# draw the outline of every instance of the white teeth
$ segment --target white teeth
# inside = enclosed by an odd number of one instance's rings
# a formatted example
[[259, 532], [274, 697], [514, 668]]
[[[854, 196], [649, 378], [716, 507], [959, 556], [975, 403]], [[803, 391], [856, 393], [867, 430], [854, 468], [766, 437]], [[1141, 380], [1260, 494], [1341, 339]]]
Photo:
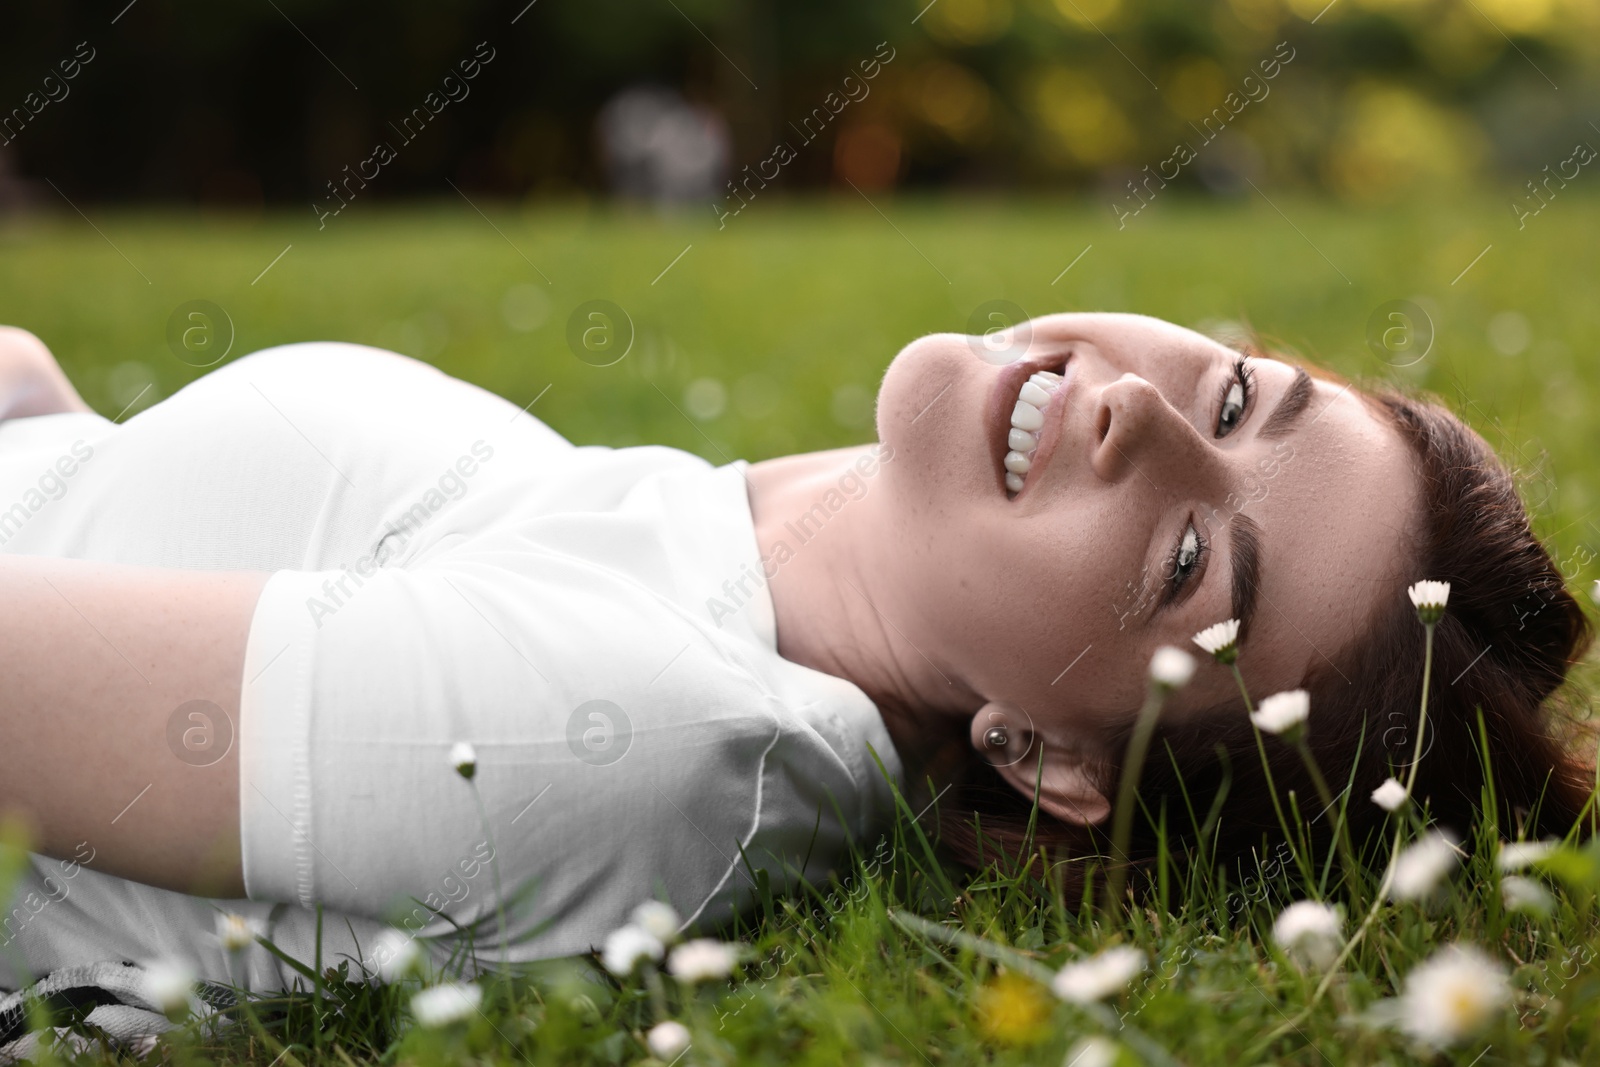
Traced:
[[1040, 430], [1044, 423], [1043, 417], [1039, 408], [1024, 400], [1019, 400], [1014, 408], [1011, 418], [1011, 425], [1016, 428], [1031, 432]]
[[1008, 436], [1008, 445], [1010, 449], [1024, 453], [1030, 452], [1036, 449], [1038, 445], [1038, 439], [1037, 435], [1013, 426], [1010, 430]]
[[1004, 479], [1007, 490], [1012, 494], [1020, 492], [1025, 484], [1025, 476], [1033, 466], [1033, 455], [1039, 444], [1039, 432], [1044, 424], [1043, 410], [1064, 379], [1062, 375], [1051, 371], [1036, 371], [1020, 388], [1017, 402], [1011, 416], [1007, 439], [1008, 450], [1003, 459]]
[[1019, 399], [1037, 408], [1042, 408], [1048, 404], [1050, 393], [1035, 381], [1031, 379], [1023, 384], [1019, 392]]

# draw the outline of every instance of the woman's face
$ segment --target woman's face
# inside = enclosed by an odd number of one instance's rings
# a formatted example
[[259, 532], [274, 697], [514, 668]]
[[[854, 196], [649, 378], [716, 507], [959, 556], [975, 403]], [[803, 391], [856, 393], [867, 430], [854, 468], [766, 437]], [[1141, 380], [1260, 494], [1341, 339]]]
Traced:
[[[987, 701], [1014, 705], [1043, 736], [1074, 735], [1082, 742], [1139, 707], [1152, 652], [1162, 644], [1177, 645], [1203, 658], [1194, 682], [1170, 700], [1167, 715], [1212, 705], [1238, 692], [1232, 678], [1191, 645], [1191, 635], [1213, 623], [1235, 617], [1247, 620], [1239, 664], [1255, 697], [1298, 685], [1316, 664], [1336, 658], [1381, 601], [1404, 595], [1402, 534], [1411, 527], [1415, 489], [1408, 447], [1350, 390], [1306, 377], [1281, 361], [1251, 357], [1166, 321], [1126, 314], [1061, 314], [1034, 320], [1020, 362], [1002, 364], [981, 338], [943, 333], [922, 338], [902, 349], [886, 372], [876, 406], [879, 435], [894, 451], [882, 468], [878, 524], [887, 526], [883, 566], [900, 597], [894, 626], [931, 663]], [[1064, 380], [1043, 406], [1032, 463], [1020, 493], [1007, 492], [1003, 464], [1020, 385], [1036, 368], [1059, 372]]]

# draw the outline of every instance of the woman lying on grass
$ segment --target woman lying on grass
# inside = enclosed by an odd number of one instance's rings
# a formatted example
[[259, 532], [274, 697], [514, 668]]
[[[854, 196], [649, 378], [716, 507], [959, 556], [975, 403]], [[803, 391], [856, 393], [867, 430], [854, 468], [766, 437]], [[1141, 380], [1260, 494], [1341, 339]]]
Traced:
[[[213, 920], [232, 911], [297, 959], [321, 958], [360, 960], [391, 922], [437, 950], [498, 946], [502, 884], [513, 961], [572, 954], [599, 944], [643, 898], [665, 899], [692, 925], [714, 926], [771, 888], [824, 878], [889, 823], [895, 783], [917, 808], [937, 804], [944, 845], [969, 863], [1021, 849], [1037, 786], [1035, 842], [1067, 857], [1103, 851], [1119, 772], [1153, 653], [1228, 618], [1240, 620], [1238, 668], [1255, 696], [1301, 687], [1311, 692], [1310, 745], [1335, 790], [1350, 782], [1356, 840], [1384, 813], [1364, 798], [1412, 752], [1424, 655], [1407, 586], [1426, 577], [1454, 584], [1437, 636], [1429, 735], [1414, 792], [1442, 821], [1464, 827], [1483, 797], [1478, 708], [1503, 827], [1564, 833], [1579, 815], [1593, 780], [1545, 704], [1590, 638], [1584, 616], [1530, 528], [1509, 476], [1480, 439], [1438, 405], [1375, 393], [1142, 316], [1073, 313], [1034, 320], [1027, 343], [1000, 355], [978, 338], [932, 334], [901, 350], [880, 386], [875, 444], [717, 467], [668, 447], [574, 447], [517, 406], [406, 358], [350, 344], [291, 345], [237, 360], [118, 425], [89, 411], [31, 335], [4, 336], [0, 439], [0, 587], [7, 714], [0, 729], [0, 799], [32, 825], [30, 862], [0, 935], [8, 981], [89, 960], [176, 958], [206, 977], [273, 989], [295, 977], [259, 944], [233, 972]], [[1139, 786], [1145, 812], [1183, 839], [1226, 785], [1214, 836], [1220, 858], [1244, 856], [1282, 833], [1233, 674], [1210, 663], [1166, 703]], [[1275, 784], [1324, 833], [1304, 764], [1290, 745], [1267, 739]], [[1155, 823], [1138, 819], [1128, 854], [1137, 863], [1155, 855]]]

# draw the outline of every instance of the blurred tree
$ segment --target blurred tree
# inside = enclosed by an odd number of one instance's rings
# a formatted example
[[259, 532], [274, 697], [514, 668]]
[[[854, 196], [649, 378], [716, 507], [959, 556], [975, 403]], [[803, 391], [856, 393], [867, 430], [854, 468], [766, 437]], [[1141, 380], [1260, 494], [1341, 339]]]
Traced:
[[[1160, 171], [1163, 183], [1228, 193], [1254, 173], [1364, 202], [1499, 173], [1516, 177], [1565, 156], [1600, 111], [1600, 0], [904, 0], [593, 0], [580, 4], [502, 0], [460, 0], [447, 6], [412, 0], [259, 0], [228, 6], [185, 0], [113, 0], [100, 4], [12, 5], [0, 36], [0, 169], [90, 198], [195, 202], [251, 210], [324, 198], [386, 143], [395, 157], [359, 189], [370, 198], [439, 193], [445, 180], [507, 197], [606, 187], [595, 117], [619, 91], [642, 82], [669, 87], [727, 123], [733, 177], [789, 146], [778, 187], [970, 185], [1119, 190]], [[886, 57], [869, 80], [860, 68], [881, 46]], [[94, 54], [68, 79], [64, 67], [83, 48]], [[426, 128], [403, 133], [418, 108], [427, 109]]]

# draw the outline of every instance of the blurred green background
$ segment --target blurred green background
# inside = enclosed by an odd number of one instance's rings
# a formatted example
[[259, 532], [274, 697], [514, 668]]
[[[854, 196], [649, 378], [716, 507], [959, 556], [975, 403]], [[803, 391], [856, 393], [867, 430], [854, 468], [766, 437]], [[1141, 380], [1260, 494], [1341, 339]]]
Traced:
[[[1596, 234], [1600, 232], [1600, 0], [814, 0], [657, 0], [277, 3], [217, 6], [190, 0], [117, 0], [8, 10], [0, 38], [0, 319], [30, 328], [52, 345], [88, 400], [107, 415], [132, 415], [204, 372], [166, 339], [179, 307], [203, 299], [221, 308], [229, 358], [279, 342], [338, 337], [407, 352], [509, 397], [580, 443], [676, 445], [715, 460], [761, 457], [870, 439], [875, 384], [898, 347], [922, 333], [989, 326], [974, 313], [997, 299], [1028, 315], [1078, 308], [1143, 312], [1213, 332], [1246, 322], [1270, 341], [1351, 374], [1405, 378], [1439, 392], [1520, 468], [1541, 522], [1564, 554], [1600, 542], [1595, 451]], [[604, 368], [575, 356], [568, 325], [593, 300], [616, 304], [629, 354]], [[469, 90], [404, 139], [396, 126], [487, 47]], [[641, 88], [662, 95], [677, 125], [608, 126], [616, 101]], [[347, 178], [383, 139], [400, 149], [369, 183]], [[782, 144], [793, 150], [774, 178], [751, 181]], [[1389, 304], [1410, 301], [1397, 348]], [[64, 84], [65, 58], [93, 53]]]
[[[237, 221], [110, 213], [92, 228], [79, 218], [14, 225], [0, 240], [0, 318], [32, 329], [51, 344], [87, 399], [106, 415], [132, 414], [204, 373], [168, 346], [167, 323], [181, 303], [204, 298], [223, 308], [235, 335], [227, 359], [272, 344], [327, 337], [384, 346], [428, 361], [512, 399], [578, 443], [675, 445], [722, 463], [872, 439], [872, 399], [882, 371], [902, 344], [932, 330], [968, 331], [980, 304], [1004, 298], [1029, 315], [1080, 309], [1141, 311], [1208, 331], [1246, 322], [1270, 342], [1353, 375], [1413, 381], [1441, 394], [1519, 466], [1547, 525], [1566, 546], [1600, 541], [1588, 518], [1600, 487], [1592, 404], [1600, 389], [1600, 310], [1594, 297], [1600, 200], [1572, 195], [1517, 232], [1490, 195], [1363, 209], [1292, 196], [1227, 205], [1181, 200], [1122, 232], [1080, 203], [921, 198], [780, 204], [719, 231], [714, 225], [595, 205], [378, 210], [309, 241], [291, 220]], [[580, 305], [599, 298], [623, 309], [616, 345], [632, 324], [632, 349], [614, 365], [596, 367], [573, 354], [567, 326]], [[1412, 300], [1433, 322], [1429, 353], [1374, 343], [1373, 313], [1390, 300]]]

